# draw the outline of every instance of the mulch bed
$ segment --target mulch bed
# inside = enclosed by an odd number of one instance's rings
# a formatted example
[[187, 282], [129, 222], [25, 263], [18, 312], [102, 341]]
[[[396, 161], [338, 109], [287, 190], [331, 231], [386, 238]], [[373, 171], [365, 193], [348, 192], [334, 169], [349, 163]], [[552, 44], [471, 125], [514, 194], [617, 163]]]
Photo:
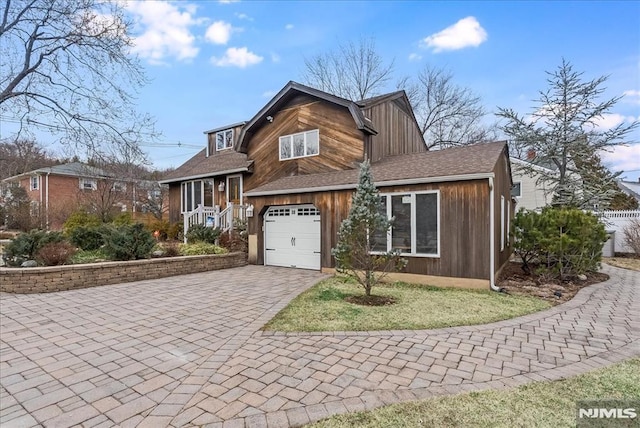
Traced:
[[[543, 299], [555, 305], [565, 302], [573, 298], [579, 290], [587, 286], [608, 280], [609, 276], [603, 273], [595, 272], [588, 272], [586, 280], [580, 280], [577, 278], [572, 278], [562, 281], [555, 279], [550, 279], [546, 276], [526, 273], [521, 269], [521, 263], [512, 261], [505, 265], [497, 280], [497, 285], [510, 294], [526, 295]], [[535, 272], [535, 267], [531, 269]]]

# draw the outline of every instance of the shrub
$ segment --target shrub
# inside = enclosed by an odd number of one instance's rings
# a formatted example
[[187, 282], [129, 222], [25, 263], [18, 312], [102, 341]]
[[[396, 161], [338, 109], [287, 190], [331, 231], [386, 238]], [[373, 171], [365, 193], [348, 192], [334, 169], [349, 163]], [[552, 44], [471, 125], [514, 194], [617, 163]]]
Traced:
[[80, 226], [72, 229], [69, 238], [73, 244], [85, 251], [92, 251], [101, 247], [105, 242], [105, 236], [108, 232], [108, 226], [104, 225], [98, 226]]
[[111, 260], [129, 260], [140, 259], [149, 257], [155, 245], [155, 240], [150, 232], [144, 228], [143, 224], [137, 223], [130, 225], [124, 225], [117, 227], [111, 227], [105, 237], [104, 251]]
[[219, 254], [226, 254], [228, 251], [224, 248], [213, 244], [202, 242], [195, 242], [197, 243], [180, 244], [180, 254], [186, 256], [198, 255]]
[[20, 234], [5, 247], [5, 260], [8, 265], [13, 266], [19, 266], [25, 261], [34, 259], [39, 249], [47, 244], [60, 242], [64, 242], [64, 235], [59, 232], [48, 232], [40, 230], [32, 230], [32, 231]]
[[164, 243], [161, 247], [163, 251], [163, 256], [166, 257], [175, 257], [180, 255], [180, 248], [178, 244], [173, 242], [171, 243]]
[[51, 242], [41, 247], [37, 252], [35, 259], [41, 264], [48, 266], [54, 266], [67, 264], [75, 253], [76, 249], [68, 242]]
[[109, 258], [108, 257], [103, 248], [98, 249], [90, 251], [79, 251], [74, 254], [71, 259], [71, 263], [76, 264], [94, 263], [104, 261]]
[[201, 224], [195, 224], [197, 225], [190, 226], [186, 236], [188, 243], [204, 242], [205, 243], [215, 244], [217, 240], [221, 233], [219, 228], [207, 227]]
[[540, 268], [543, 273], [548, 273], [563, 279], [568, 276], [583, 274], [597, 269], [602, 257], [602, 247], [607, 238], [604, 226], [593, 214], [572, 208], [560, 208], [546, 207], [539, 213], [528, 211], [519, 211], [514, 220], [515, 252], [520, 256], [523, 262], [523, 269], [530, 272], [530, 264], [535, 262], [540, 263]]
[[638, 256], [640, 256], [640, 219], [634, 218], [629, 223], [623, 230], [625, 244], [629, 246], [634, 252]]
[[75, 228], [82, 227], [96, 227], [102, 224], [102, 223], [99, 217], [93, 214], [88, 213], [85, 211], [76, 211], [69, 216], [65, 222], [63, 226], [64, 233], [69, 237]]
[[128, 212], [124, 212], [119, 214], [113, 219], [112, 223], [117, 226], [130, 225], [134, 224], [133, 219], [131, 213]]
[[219, 244], [223, 247], [232, 252], [240, 251], [243, 252], [247, 252], [248, 243], [247, 245], [246, 233], [244, 234], [240, 231], [234, 230], [229, 233], [226, 232], [221, 234], [219, 238]]

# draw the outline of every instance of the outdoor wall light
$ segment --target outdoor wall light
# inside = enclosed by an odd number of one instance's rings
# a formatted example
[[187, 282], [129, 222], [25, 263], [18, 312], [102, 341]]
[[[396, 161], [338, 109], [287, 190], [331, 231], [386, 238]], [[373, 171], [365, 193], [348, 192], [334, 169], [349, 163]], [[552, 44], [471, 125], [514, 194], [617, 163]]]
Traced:
[[246, 217], [253, 217], [254, 210], [254, 206], [251, 204], [249, 204], [246, 209]]
[[225, 182], [223, 181], [222, 180], [218, 186], [218, 190], [221, 192], [224, 192], [225, 190]]

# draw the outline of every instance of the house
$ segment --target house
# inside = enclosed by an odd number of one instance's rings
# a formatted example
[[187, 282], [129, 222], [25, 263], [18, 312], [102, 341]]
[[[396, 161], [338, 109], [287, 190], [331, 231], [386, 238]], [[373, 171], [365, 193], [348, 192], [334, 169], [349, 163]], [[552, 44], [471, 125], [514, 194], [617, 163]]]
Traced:
[[[531, 163], [530, 161], [523, 160], [516, 158], [511, 158], [513, 183], [512, 196], [516, 202], [516, 211], [521, 209], [532, 210], [538, 210], [548, 205], [552, 202], [552, 191], [546, 187], [544, 183], [539, 182], [540, 173], [549, 174], [554, 172], [551, 169]], [[523, 168], [526, 166], [530, 168], [528, 171]]]
[[358, 163], [369, 158], [374, 181], [382, 195], [381, 209], [396, 220], [381, 249], [399, 249], [409, 261], [400, 278], [436, 284], [486, 288], [493, 284], [497, 271], [509, 258], [511, 246], [508, 235], [513, 209], [510, 194], [512, 183], [507, 144], [502, 142], [428, 152], [405, 93], [401, 91], [356, 102], [349, 101], [294, 82], [290, 82], [250, 120], [207, 131], [207, 146], [161, 182], [170, 185], [170, 221], [184, 220], [186, 230], [193, 218], [202, 223], [202, 212], [210, 214], [223, 229], [232, 227], [231, 217], [247, 219], [250, 263], [331, 271], [336, 267], [330, 250], [337, 245], [339, 225], [347, 217], [358, 178]]
[[634, 197], [640, 204], [640, 179], [637, 181], [631, 181], [619, 180], [617, 183], [621, 191], [628, 195]]
[[1, 183], [4, 195], [15, 186], [20, 186], [25, 189], [31, 205], [30, 214], [40, 228], [54, 230], [61, 229], [66, 218], [74, 211], [82, 207], [99, 214], [110, 212], [129, 212], [136, 215], [158, 205], [155, 201], [163, 196], [158, 182], [139, 180], [129, 180], [117, 178], [101, 169], [79, 162], [72, 162], [64, 164], [41, 168], [4, 179]]

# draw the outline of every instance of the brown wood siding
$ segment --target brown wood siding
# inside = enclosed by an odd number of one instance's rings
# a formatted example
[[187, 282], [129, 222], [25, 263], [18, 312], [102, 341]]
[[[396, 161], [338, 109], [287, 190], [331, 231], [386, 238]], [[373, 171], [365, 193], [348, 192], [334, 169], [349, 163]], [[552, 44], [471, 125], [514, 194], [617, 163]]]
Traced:
[[[489, 191], [487, 179], [471, 181], [417, 185], [378, 189], [383, 193], [397, 193], [426, 190], [440, 190], [440, 257], [407, 257], [408, 265], [404, 272], [420, 274], [469, 278], [489, 279]], [[258, 246], [258, 264], [264, 264], [264, 255], [263, 214], [269, 206], [303, 204], [314, 204], [321, 212], [321, 267], [336, 267], [330, 250], [336, 246], [338, 232], [341, 222], [348, 216], [353, 190], [257, 197], [250, 198], [248, 202], [254, 205], [256, 214], [249, 222], [249, 234], [257, 234]]]
[[[364, 157], [363, 133], [357, 129], [351, 115], [347, 109], [321, 101], [309, 102], [303, 97], [292, 99], [293, 106], [288, 105], [273, 115], [273, 122], [265, 124], [252, 135], [247, 147], [248, 158], [254, 160], [254, 173], [246, 177], [245, 186], [246, 191], [285, 176], [317, 173], [354, 168]], [[279, 137], [315, 129], [319, 129], [320, 147], [320, 155], [282, 161], [279, 158]]]
[[413, 119], [410, 115], [393, 102], [385, 102], [371, 107], [364, 110], [365, 116], [371, 119], [379, 134], [371, 136], [370, 148], [367, 154], [373, 163], [385, 157], [395, 155], [402, 154], [423, 152], [427, 151], [426, 147], [423, 142], [420, 131]]
[[169, 183], [169, 222], [172, 223], [181, 222], [180, 201], [181, 196], [180, 193], [180, 183]]

